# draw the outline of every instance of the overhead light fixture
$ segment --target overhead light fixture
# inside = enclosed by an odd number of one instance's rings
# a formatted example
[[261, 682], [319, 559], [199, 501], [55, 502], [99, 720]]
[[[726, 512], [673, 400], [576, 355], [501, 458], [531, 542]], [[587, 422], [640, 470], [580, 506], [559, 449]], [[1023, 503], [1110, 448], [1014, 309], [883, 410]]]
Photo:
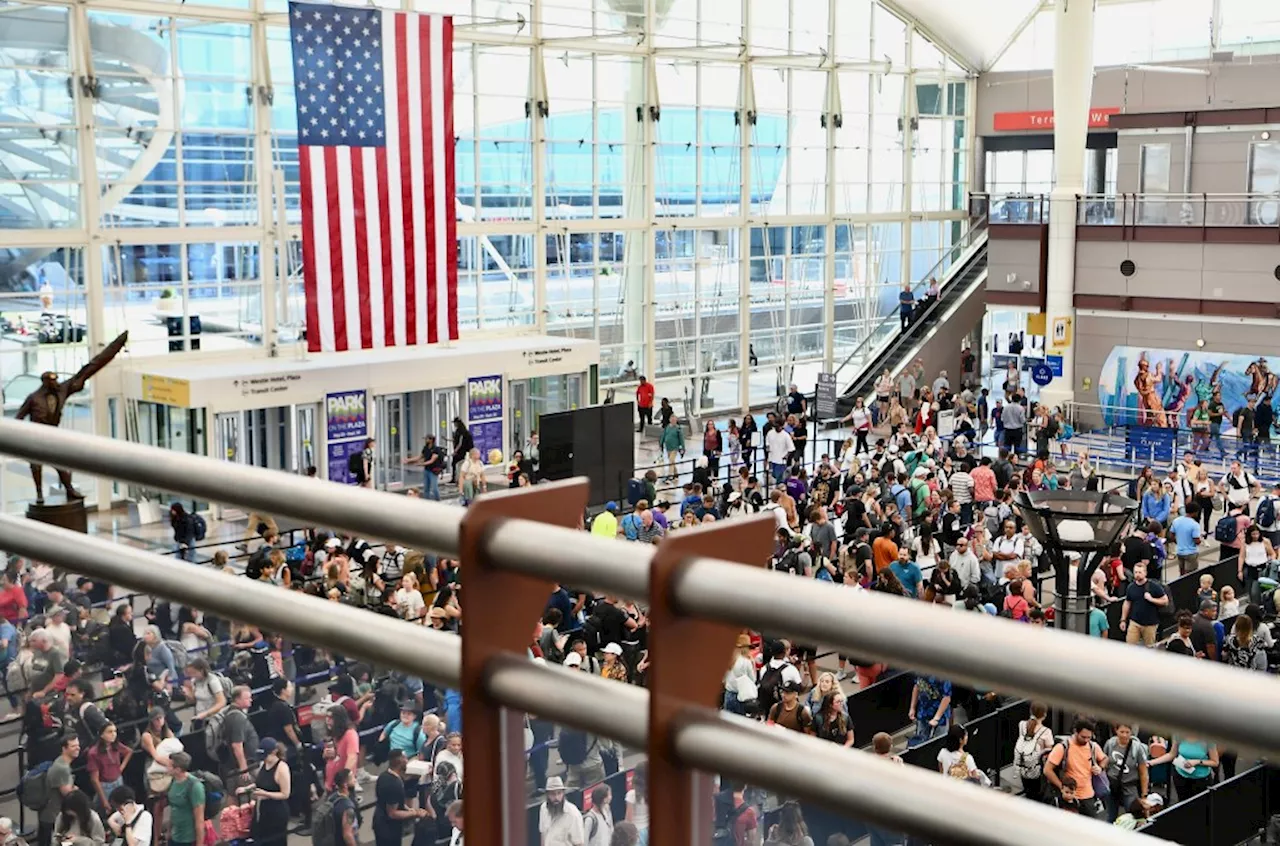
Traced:
[[1271, 139], [1271, 133], [1268, 131], [1263, 131], [1260, 135], [1261, 139], [1265, 141]]
[[1202, 338], [1196, 339], [1196, 344], [1197, 348], [1203, 348], [1207, 342]]

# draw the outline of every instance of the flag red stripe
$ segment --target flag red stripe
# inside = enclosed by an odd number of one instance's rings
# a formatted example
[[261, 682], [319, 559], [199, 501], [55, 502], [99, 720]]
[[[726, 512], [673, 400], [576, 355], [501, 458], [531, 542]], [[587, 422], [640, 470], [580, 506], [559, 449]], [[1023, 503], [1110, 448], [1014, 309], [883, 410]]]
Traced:
[[363, 164], [363, 147], [353, 147], [343, 151], [350, 157], [351, 165], [355, 234], [361, 349], [370, 349], [373, 345], [371, 298], [369, 273], [368, 232]]
[[302, 220], [302, 253], [306, 324], [305, 328], [309, 352], [321, 352], [321, 335], [318, 311], [317, 280], [314, 241], [312, 234], [313, 202], [309, 147], [299, 145], [298, 152], [301, 194]]
[[336, 147], [327, 146], [322, 149], [326, 178], [326, 201], [330, 213], [328, 217], [330, 261], [329, 271], [332, 293], [335, 346], [336, 351], [346, 351], [348, 346], [346, 321], [342, 238], [337, 163], [338, 151]]
[[421, 88], [420, 93], [423, 128], [422, 138], [426, 225], [426, 249], [427, 343], [439, 342], [437, 323], [437, 292], [442, 280], [437, 279], [437, 262], [436, 212], [435, 205], [437, 186], [433, 177], [434, 171], [433, 142], [435, 129], [432, 108], [433, 63], [432, 58], [433, 51], [440, 49], [441, 45], [433, 44], [431, 38], [431, 17], [424, 15], [418, 18], [420, 37]]
[[409, 103], [409, 72], [408, 61], [407, 14], [395, 13], [396, 50], [396, 66], [399, 136], [399, 166], [401, 174], [401, 185], [403, 221], [399, 223], [404, 229], [405, 253], [404, 257], [405, 289], [405, 303], [391, 303], [393, 308], [404, 307], [406, 315], [406, 345], [416, 345], [418, 341], [416, 319], [416, 299], [414, 287], [416, 272], [416, 252], [415, 237], [412, 222], [413, 196], [413, 177], [410, 153], [413, 141], [410, 134]]
[[381, 237], [382, 267], [382, 279], [373, 281], [381, 283], [381, 294], [384, 305], [384, 344], [389, 347], [395, 346], [395, 311], [396, 305], [393, 292], [393, 284], [391, 234], [392, 223], [389, 210], [389, 183], [387, 173], [388, 164], [386, 147], [379, 147], [376, 151], [376, 159], [379, 207], [381, 211], [379, 217]]
[[442, 52], [444, 78], [443, 82], [444, 100], [443, 108], [444, 124], [440, 131], [444, 134], [444, 143], [446, 184], [445, 189], [446, 241], [441, 247], [447, 251], [447, 300], [449, 340], [458, 340], [457, 258], [456, 192], [453, 78], [453, 17], [445, 17], [443, 21], [443, 37]]

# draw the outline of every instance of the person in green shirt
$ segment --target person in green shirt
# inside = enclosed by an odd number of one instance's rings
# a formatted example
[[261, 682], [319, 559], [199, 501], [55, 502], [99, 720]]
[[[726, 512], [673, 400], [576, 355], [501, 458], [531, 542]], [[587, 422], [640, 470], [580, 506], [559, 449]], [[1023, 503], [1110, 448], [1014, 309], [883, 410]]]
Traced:
[[1109, 629], [1109, 623], [1104, 609], [1105, 601], [1100, 597], [1094, 596], [1093, 605], [1089, 612], [1088, 624], [1090, 637], [1107, 638]]
[[170, 756], [170, 771], [172, 782], [167, 794], [170, 812], [169, 846], [213, 846], [204, 843], [205, 809], [206, 798], [204, 785], [190, 774], [192, 763], [191, 756], [184, 752], [179, 752]]
[[683, 432], [679, 424], [679, 419], [673, 414], [663, 429], [659, 441], [659, 448], [667, 460], [667, 479], [673, 480], [677, 478], [676, 463], [678, 453], [683, 453], [685, 449]]
[[38, 843], [50, 844], [54, 831], [54, 825], [63, 807], [63, 799], [75, 790], [75, 786], [72, 768], [73, 764], [80, 754], [80, 744], [77, 735], [71, 734], [62, 739], [60, 753], [53, 761], [45, 774], [46, 792], [48, 800], [38, 813], [39, 830], [38, 835]]

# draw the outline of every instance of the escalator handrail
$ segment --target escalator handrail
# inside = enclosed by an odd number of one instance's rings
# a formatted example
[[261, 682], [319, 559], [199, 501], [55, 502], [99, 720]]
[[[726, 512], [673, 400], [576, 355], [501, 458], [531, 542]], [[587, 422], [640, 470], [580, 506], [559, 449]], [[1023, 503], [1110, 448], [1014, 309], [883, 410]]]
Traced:
[[[987, 230], [988, 216], [984, 215], [974, 221], [959, 241], [951, 246], [927, 273], [923, 275], [917, 289], [912, 292], [918, 295], [927, 289], [928, 280], [936, 277], [937, 271], [955, 256], [952, 267], [956, 271], [949, 275], [944, 275], [939, 284], [939, 302], [942, 298], [943, 293], [960, 274], [967, 262], [960, 260], [976, 244], [979, 235], [985, 235]], [[864, 338], [836, 369], [835, 373], [838, 379], [840, 374], [876, 337], [881, 327], [891, 323], [899, 323], [899, 315], [895, 312], [890, 314]], [[886, 345], [892, 343], [896, 333], [881, 342]], [[877, 350], [871, 359], [876, 358], [881, 350]]]

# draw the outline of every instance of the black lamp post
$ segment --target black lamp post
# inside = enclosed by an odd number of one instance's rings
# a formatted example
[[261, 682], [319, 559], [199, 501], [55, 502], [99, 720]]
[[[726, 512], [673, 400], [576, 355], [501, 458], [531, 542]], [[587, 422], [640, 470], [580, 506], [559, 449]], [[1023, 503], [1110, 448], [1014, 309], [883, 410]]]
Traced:
[[[1055, 491], [1019, 492], [1013, 506], [1030, 529], [1031, 534], [1041, 543], [1055, 570], [1055, 626], [1087, 635], [1090, 604], [1090, 580], [1106, 553], [1131, 523], [1139, 505], [1136, 501], [1116, 494], [1069, 490]], [[1074, 586], [1072, 586], [1068, 552], [1077, 553], [1080, 558]]]

